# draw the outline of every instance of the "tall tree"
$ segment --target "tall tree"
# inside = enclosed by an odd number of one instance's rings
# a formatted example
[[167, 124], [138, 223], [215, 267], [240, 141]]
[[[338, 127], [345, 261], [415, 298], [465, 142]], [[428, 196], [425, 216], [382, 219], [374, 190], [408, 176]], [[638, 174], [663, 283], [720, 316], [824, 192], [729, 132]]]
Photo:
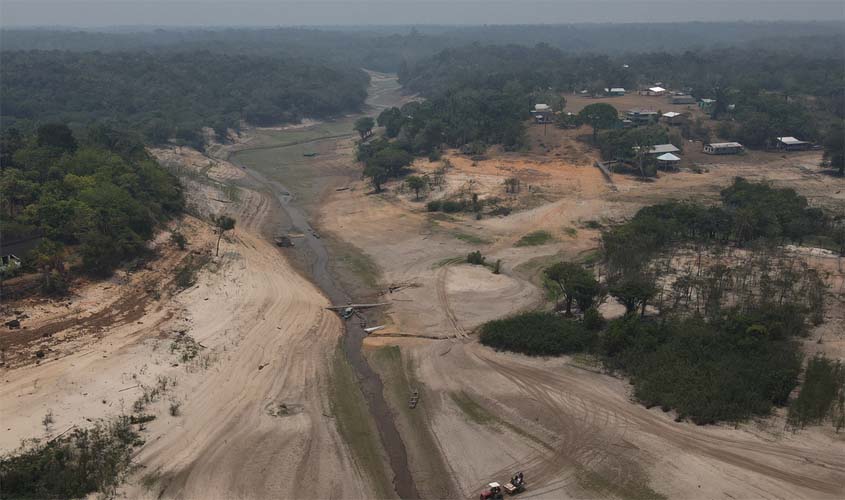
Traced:
[[235, 219], [225, 215], [220, 215], [213, 218], [218, 234], [218, 238], [216, 248], [216, 255], [219, 256], [219, 247], [223, 234], [227, 231], [234, 229], [236, 223]]
[[566, 316], [572, 315], [571, 308], [574, 301], [584, 311], [592, 306], [600, 290], [600, 286], [591, 273], [578, 264], [570, 262], [558, 262], [545, 270], [544, 274], [557, 288], [554, 292], [563, 297]]
[[367, 116], [359, 118], [355, 121], [353, 129], [360, 134], [361, 140], [363, 140], [370, 136], [375, 125], [374, 118]]
[[582, 122], [590, 125], [593, 130], [593, 142], [596, 142], [597, 136], [599, 130], [611, 128], [618, 123], [618, 112], [612, 105], [604, 103], [595, 103], [587, 106], [578, 113], [579, 118]]

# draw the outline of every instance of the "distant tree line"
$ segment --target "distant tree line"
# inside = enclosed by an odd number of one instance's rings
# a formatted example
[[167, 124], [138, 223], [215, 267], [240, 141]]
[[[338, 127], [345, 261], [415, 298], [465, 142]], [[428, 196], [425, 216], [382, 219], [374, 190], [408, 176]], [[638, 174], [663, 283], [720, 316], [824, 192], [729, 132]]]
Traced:
[[76, 137], [66, 125], [45, 123], [30, 135], [21, 134], [14, 128], [2, 133], [3, 152], [0, 176], [0, 227], [5, 243], [34, 234], [43, 237], [25, 263], [38, 269], [43, 275], [45, 291], [63, 291], [70, 265], [77, 262], [82, 270], [96, 274], [106, 274], [121, 262], [145, 253], [145, 242], [151, 238], [157, 225], [181, 211], [184, 202], [179, 182], [149, 157], [140, 141], [126, 134], [100, 126], [93, 127], [81, 138]]
[[220, 141], [226, 139], [228, 129], [239, 129], [242, 121], [255, 125], [268, 125], [298, 121], [305, 117], [325, 117], [358, 110], [364, 102], [369, 78], [363, 71], [346, 67], [330, 66], [290, 57], [236, 55], [206, 51], [163, 53], [129, 52], [87, 53], [60, 51], [3, 51], [4, 80], [0, 92], [0, 106], [4, 127], [33, 128], [34, 124], [50, 122], [69, 123], [73, 128], [103, 121], [114, 128], [129, 128], [141, 130], [147, 143], [160, 144], [172, 139], [196, 147], [202, 147], [205, 139], [201, 132], [203, 127], [211, 127]]
[[[634, 53], [623, 56], [587, 55], [564, 51], [542, 44], [533, 47], [517, 46], [484, 46], [476, 45], [449, 49], [401, 68], [400, 79], [404, 86], [429, 98], [455, 128], [476, 131], [486, 130], [481, 124], [494, 123], [495, 134], [476, 134], [477, 139], [518, 146], [518, 133], [502, 134], [515, 128], [511, 120], [523, 120], [535, 102], [549, 101], [548, 95], [584, 90], [599, 96], [607, 87], [621, 86], [633, 91], [640, 86], [660, 81], [670, 88], [686, 90], [699, 98], [711, 98], [717, 101], [710, 114], [723, 121], [716, 134], [727, 140], [737, 140], [749, 147], [760, 148], [770, 145], [774, 137], [790, 135], [822, 143], [831, 151], [831, 165], [838, 169], [842, 162], [842, 122], [845, 117], [845, 72], [840, 55], [820, 46], [812, 55], [757, 47], [742, 47], [692, 50], [681, 53]], [[513, 110], [487, 95], [483, 106], [465, 106], [465, 113], [444, 100], [444, 96], [454, 95], [464, 89], [483, 89], [506, 95], [514, 102]], [[619, 118], [610, 115], [613, 106], [591, 105], [596, 114], [560, 117], [562, 126], [590, 124], [596, 131], [618, 128]], [[704, 140], [710, 139], [699, 124], [693, 135]], [[466, 138], [454, 133], [447, 142], [455, 143]], [[842, 44], [837, 40], [827, 40], [837, 46]]]

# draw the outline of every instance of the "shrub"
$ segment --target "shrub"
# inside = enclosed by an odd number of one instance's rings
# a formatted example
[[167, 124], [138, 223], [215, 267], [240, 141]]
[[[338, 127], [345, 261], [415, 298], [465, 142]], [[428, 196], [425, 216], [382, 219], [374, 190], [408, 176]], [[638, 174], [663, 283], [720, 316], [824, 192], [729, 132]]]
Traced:
[[790, 425], [803, 428], [806, 424], [819, 424], [829, 417], [838, 431], [845, 426], [845, 370], [840, 361], [833, 361], [823, 356], [817, 355], [809, 361], [805, 372], [804, 383], [798, 396], [789, 406], [788, 421]]
[[440, 208], [443, 212], [450, 213], [454, 213], [462, 211], [465, 209], [466, 205], [463, 201], [451, 200], [444, 200], [441, 204]]
[[131, 464], [132, 450], [138, 443], [138, 435], [132, 430], [129, 416], [120, 416], [114, 420], [97, 422], [91, 429], [75, 429], [68, 434], [43, 443], [35, 441], [25, 443], [21, 449], [0, 459], [0, 482], [3, 483], [3, 498], [81, 498], [97, 491], [107, 498], [113, 496], [118, 486], [125, 476]]
[[442, 201], [440, 200], [430, 200], [426, 205], [426, 210], [430, 212], [436, 212], [441, 211]]
[[467, 263], [475, 265], [485, 265], [485, 258], [480, 251], [475, 251], [467, 254]]
[[482, 324], [480, 339], [483, 344], [493, 348], [537, 356], [547, 356], [586, 351], [594, 344], [595, 333], [587, 330], [581, 323], [564, 319], [554, 313], [546, 312], [528, 312]]

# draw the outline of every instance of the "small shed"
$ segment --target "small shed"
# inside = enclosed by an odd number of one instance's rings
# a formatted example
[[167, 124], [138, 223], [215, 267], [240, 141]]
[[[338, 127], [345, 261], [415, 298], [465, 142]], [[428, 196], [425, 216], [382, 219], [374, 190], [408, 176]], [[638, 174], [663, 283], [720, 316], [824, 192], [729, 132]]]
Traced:
[[670, 96], [670, 103], [680, 105], [687, 104], [695, 104], [696, 102], [695, 98], [690, 95], [684, 94], [674, 95]]
[[698, 103], [699, 108], [706, 112], [711, 112], [716, 103], [715, 99], [706, 98], [702, 98]]
[[624, 96], [626, 93], [626, 89], [625, 89], [621, 87], [612, 87], [610, 88], [605, 88], [605, 93], [611, 96]]
[[656, 158], [658, 167], [663, 168], [677, 170], [679, 164], [681, 159], [677, 156], [671, 153], [664, 153]]
[[550, 106], [546, 104], [539, 103], [535, 104], [534, 108], [531, 113], [537, 123], [543, 124], [550, 123], [554, 122], [554, 113]]
[[707, 154], [719, 155], [734, 154], [738, 154], [744, 151], [743, 145], [737, 142], [725, 142], [723, 143], [709, 143], [704, 145], [703, 152]]
[[800, 140], [794, 137], [790, 136], [783, 137], [776, 137], [776, 145], [777, 149], [787, 151], [797, 151], [810, 149], [809, 148], [813, 145], [809, 142]]

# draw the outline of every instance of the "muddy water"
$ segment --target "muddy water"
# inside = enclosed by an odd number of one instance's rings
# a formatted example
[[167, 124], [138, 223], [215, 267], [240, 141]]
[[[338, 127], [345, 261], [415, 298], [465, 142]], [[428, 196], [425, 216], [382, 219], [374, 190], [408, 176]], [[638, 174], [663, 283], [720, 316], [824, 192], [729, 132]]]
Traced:
[[[366, 334], [356, 319], [345, 322], [345, 334], [343, 338], [343, 351], [356, 373], [364, 396], [379, 432], [381, 443], [387, 454], [394, 477], [394, 488], [399, 497], [405, 499], [420, 498], [410, 471], [406, 449], [395, 423], [393, 414], [384, 397], [383, 384], [377, 373], [372, 369], [363, 353], [362, 346]], [[300, 252], [308, 263], [310, 277], [320, 288], [333, 304], [344, 304], [352, 302], [353, 298], [347, 293], [331, 273], [329, 264], [331, 256], [330, 250], [311, 225], [305, 212], [289, 189], [277, 181], [269, 179], [253, 169], [248, 169], [250, 176], [272, 192], [276, 197], [286, 217], [280, 232], [296, 232], [304, 234], [304, 238], [297, 238], [295, 251]], [[369, 101], [374, 108], [384, 107], [376, 102], [382, 96], [373, 94], [372, 87]], [[245, 168], [234, 155], [228, 159], [235, 164]]]

